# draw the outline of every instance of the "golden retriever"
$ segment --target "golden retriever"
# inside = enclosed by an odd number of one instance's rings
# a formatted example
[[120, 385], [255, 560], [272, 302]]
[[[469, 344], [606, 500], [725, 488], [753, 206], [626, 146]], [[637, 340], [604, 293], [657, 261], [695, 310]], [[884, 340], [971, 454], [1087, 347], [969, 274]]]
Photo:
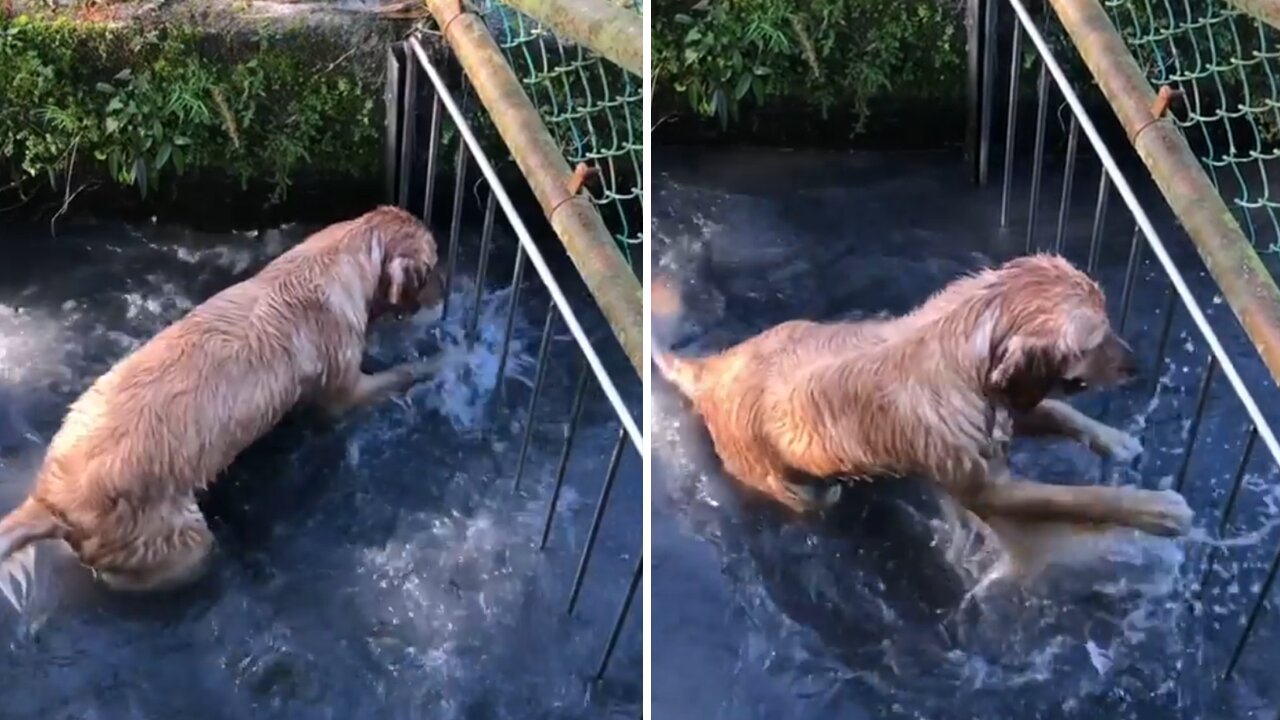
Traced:
[[403, 210], [382, 206], [358, 218], [331, 225], [279, 256], [253, 277], [219, 292], [113, 366], [73, 403], [52, 441], [27, 499], [0, 522], [0, 588], [15, 606], [33, 566], [34, 541], [60, 539], [111, 589], [154, 590], [183, 584], [200, 576], [215, 542], [196, 504], [195, 492], [210, 485], [241, 451], [272, 428], [298, 403], [312, 404], [333, 416], [405, 389], [432, 371], [432, 361], [409, 363], [369, 375], [360, 370], [368, 322], [379, 315], [414, 313], [425, 307], [438, 308], [444, 296], [434, 238], [421, 222]]
[[654, 353], [659, 372], [688, 399], [705, 422], [725, 470], [746, 484], [799, 511], [820, 507], [837, 499], [841, 480], [913, 475], [933, 479], [947, 494], [999, 532], [1002, 521], [1024, 528], [1065, 524], [1085, 530], [1121, 526], [1161, 536], [1185, 535], [1194, 517], [1181, 494], [1124, 487], [1050, 485], [1012, 476], [1006, 459], [1012, 435], [1057, 435], [1075, 438], [1099, 454], [1127, 462], [1142, 451], [1137, 439], [1086, 416], [1050, 395], [1118, 385], [1135, 375], [1133, 352], [1109, 325], [1100, 286], [1060, 257], [1036, 254], [953, 281], [912, 312], [899, 318], [831, 323], [788, 321], [709, 358], [695, 359]]

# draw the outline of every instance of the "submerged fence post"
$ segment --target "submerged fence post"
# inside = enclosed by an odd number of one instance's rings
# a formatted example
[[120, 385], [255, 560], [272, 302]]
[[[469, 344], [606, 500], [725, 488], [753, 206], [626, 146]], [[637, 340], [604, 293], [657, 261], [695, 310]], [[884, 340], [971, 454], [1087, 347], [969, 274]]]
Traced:
[[640, 282], [631, 270], [589, 198], [570, 191], [569, 183], [572, 173], [559, 145], [546, 129], [536, 107], [531, 103], [481, 18], [463, 9], [459, 0], [425, 0], [474, 89], [584, 281], [636, 371], [643, 373], [642, 347], [643, 303]]
[[1205, 264], [1275, 380], [1280, 383], [1280, 290], [1199, 164], [1179, 129], [1162, 114], [1155, 92], [1097, 0], [1049, 0], [1161, 192], [1194, 243]]

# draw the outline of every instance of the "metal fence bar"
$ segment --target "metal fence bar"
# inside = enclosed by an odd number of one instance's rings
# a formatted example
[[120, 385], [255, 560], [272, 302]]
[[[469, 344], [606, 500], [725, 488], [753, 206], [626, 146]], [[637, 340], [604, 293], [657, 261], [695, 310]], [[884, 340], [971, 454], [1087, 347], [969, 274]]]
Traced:
[[428, 150], [426, 184], [424, 193], [423, 214], [424, 221], [430, 226], [432, 218], [435, 184], [438, 167], [438, 156], [441, 134], [441, 100], [439, 91], [432, 91], [432, 111], [428, 139]]
[[401, 62], [397, 56], [395, 46], [389, 46], [386, 55], [386, 78], [384, 92], [384, 102], [387, 109], [384, 120], [384, 136], [386, 140], [384, 151], [384, 165], [385, 181], [384, 196], [387, 203], [393, 202], [396, 197], [398, 169], [399, 115], [390, 109], [395, 108], [400, 86]]
[[1101, 177], [1098, 190], [1090, 241], [1090, 246], [1086, 270], [1091, 274], [1095, 271], [1100, 251], [1100, 241], [1104, 231], [1110, 191], [1110, 182], [1108, 174], [1104, 172]]
[[1132, 299], [1132, 295], [1142, 251], [1141, 234], [1140, 228], [1135, 227], [1132, 237], [1129, 257], [1128, 258], [1122, 291], [1118, 331], [1123, 335], [1126, 327]]
[[589, 388], [590, 371], [584, 364], [578, 380], [572, 405], [571, 416], [566, 427], [565, 438], [557, 469], [551, 497], [548, 503], [539, 548], [544, 550], [549, 538], [560, 497], [564, 480], [584, 406], [584, 401]]
[[1000, 0], [985, 0], [984, 15], [984, 33], [985, 39], [982, 43], [982, 71], [981, 75], [982, 99], [980, 115], [978, 175], [978, 185], [984, 187], [988, 184], [990, 163], [991, 137], [993, 122], [997, 44], [996, 44], [998, 21], [997, 11]]
[[416, 106], [418, 85], [417, 81], [418, 71], [416, 62], [405, 62], [403, 69], [402, 118], [400, 128], [400, 145], [398, 206], [407, 207], [411, 174], [408, 170], [411, 166], [416, 136]]
[[1022, 49], [1022, 34], [1020, 24], [1014, 23], [1010, 67], [1009, 96], [1006, 125], [1004, 172], [1001, 201], [1000, 222], [1001, 227], [1007, 227], [1012, 186], [1014, 154], [1016, 139], [1020, 68], [1020, 61]]
[[509, 302], [502, 346], [499, 356], [499, 361], [496, 373], [499, 391], [504, 386], [500, 383], [504, 377], [509, 355], [511, 341], [513, 333], [520, 294], [525, 262], [523, 247], [518, 245], [516, 251], [517, 253], [510, 288]]
[[1061, 254], [1063, 250], [1066, 226], [1069, 213], [1072, 194], [1079, 135], [1078, 122], [1073, 114], [1070, 120], [1066, 161], [1064, 168], [1063, 186], [1056, 234], [1053, 248], [1055, 253]]
[[626, 445], [626, 433], [620, 430], [596, 506], [592, 521], [576, 572], [566, 612], [571, 615], [575, 609], [603, 519]]
[[1042, 177], [1047, 115], [1048, 95], [1049, 88], [1047, 67], [1042, 61], [1038, 81], [1038, 95], [1035, 142], [1027, 227], [1026, 252], [1031, 253], [1036, 247], [1034, 239], [1035, 234]]
[[463, 201], [465, 197], [468, 156], [466, 144], [459, 142], [456, 160], [456, 171], [450, 233], [450, 241], [449, 252], [446, 263], [446, 275], [444, 287], [444, 296], [441, 314], [442, 318], [447, 318], [449, 310], [458, 256], [460, 249], [460, 239]]
[[615, 649], [622, 630], [629, 614], [630, 608], [641, 580], [643, 568], [643, 558], [639, 557], [636, 562], [629, 588], [622, 605], [618, 613], [606, 647], [595, 674], [596, 681], [602, 678]]
[[480, 254], [470, 317], [466, 332], [466, 337], [469, 343], [475, 343], [479, 317], [481, 309], [482, 295], [487, 273], [491, 250], [490, 247], [492, 238], [496, 205], [496, 198], [491, 190], [487, 199], [481, 239]]
[[526, 463], [528, 451], [534, 430], [535, 424], [534, 420], [537, 406], [544, 383], [547, 363], [554, 323], [557, 316], [555, 303], [551, 303], [548, 307], [539, 350], [534, 383], [526, 415], [524, 433], [518, 463], [513, 482], [513, 488], [518, 490]]
[[[1255, 427], [1251, 423], [1245, 446], [1233, 477], [1232, 486], [1221, 514], [1217, 528], [1217, 536], [1220, 538], [1225, 536], [1232, 520], [1239, 495], [1244, 483], [1245, 475], [1253, 453], [1258, 435]], [[1210, 545], [1206, 555], [1205, 565], [1198, 588], [1198, 593], [1202, 594], [1207, 586], [1217, 555], [1218, 547]]]
[[1216, 367], [1215, 357], [1210, 356], [1204, 370], [1198, 394], [1194, 413], [1188, 433], [1187, 444], [1183, 452], [1179, 468], [1175, 478], [1174, 489], [1181, 493], [1185, 484], [1186, 475], [1190, 465], [1190, 461], [1198, 438], [1199, 430], [1209, 396]]

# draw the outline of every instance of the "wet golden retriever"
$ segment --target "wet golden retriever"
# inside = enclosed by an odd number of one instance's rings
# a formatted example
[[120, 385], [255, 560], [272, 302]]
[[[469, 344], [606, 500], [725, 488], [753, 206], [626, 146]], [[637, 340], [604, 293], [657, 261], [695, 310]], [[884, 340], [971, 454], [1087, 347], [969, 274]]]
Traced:
[[382, 206], [358, 218], [328, 226], [277, 258], [254, 276], [216, 294], [116, 364], [73, 403], [49, 447], [28, 498], [0, 522], [0, 587], [15, 605], [31, 570], [36, 540], [64, 540], [84, 564], [112, 589], [147, 590], [173, 587], [198, 577], [215, 544], [196, 503], [195, 492], [211, 484], [241, 451], [272, 428], [298, 403], [309, 403], [335, 415], [407, 388], [433, 370], [430, 360], [407, 364], [369, 375], [360, 370], [369, 320], [383, 314], [403, 315], [439, 306], [444, 296], [434, 238], [419, 220], [400, 209]]
[[954, 499], [999, 532], [1002, 520], [1021, 527], [1061, 524], [1087, 529], [1122, 526], [1161, 536], [1178, 536], [1188, 532], [1193, 514], [1179, 493], [1124, 487], [1047, 485], [1012, 475], [1006, 459], [1012, 435], [1067, 435], [1103, 455], [1127, 462], [1142, 451], [1136, 438], [1084, 415], [1050, 395], [1118, 385], [1135, 374], [1133, 353], [1108, 323], [1102, 290], [1091, 279], [1059, 257], [1037, 254], [954, 281], [908, 315], [896, 318], [832, 323], [793, 321], [781, 324], [716, 355], [698, 360], [655, 352], [656, 365], [700, 413], [726, 470], [743, 482], [799, 511], [820, 507], [837, 499], [841, 481], [911, 475], [931, 478]]

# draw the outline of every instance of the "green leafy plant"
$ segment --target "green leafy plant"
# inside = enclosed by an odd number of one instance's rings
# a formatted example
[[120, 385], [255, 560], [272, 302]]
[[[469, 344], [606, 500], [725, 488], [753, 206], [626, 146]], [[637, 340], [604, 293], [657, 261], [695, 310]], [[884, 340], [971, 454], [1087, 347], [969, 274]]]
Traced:
[[224, 173], [245, 183], [263, 179], [275, 185], [275, 201], [283, 197], [298, 172], [363, 175], [375, 172], [381, 135], [373, 100], [379, 96], [376, 80], [350, 60], [351, 51], [334, 42], [319, 41], [300, 32], [263, 36], [255, 45], [215, 38], [188, 27], [119, 28], [21, 16], [0, 24], [0, 169], [9, 174], [8, 185], [22, 191], [37, 181], [68, 187], [76, 175], [134, 187], [144, 196], [187, 172]]
[[653, 57], [655, 86], [679, 97], [694, 113], [718, 120], [723, 128], [738, 120], [744, 109], [790, 105], [801, 111], [828, 112], [838, 107], [852, 110], [856, 119], [854, 133], [861, 128], [875, 100], [888, 96], [910, 99], [951, 96], [963, 91], [964, 52], [958, 5], [947, 0], [817, 0], [704, 0], [695, 4], [668, 0], [653, 4]]

